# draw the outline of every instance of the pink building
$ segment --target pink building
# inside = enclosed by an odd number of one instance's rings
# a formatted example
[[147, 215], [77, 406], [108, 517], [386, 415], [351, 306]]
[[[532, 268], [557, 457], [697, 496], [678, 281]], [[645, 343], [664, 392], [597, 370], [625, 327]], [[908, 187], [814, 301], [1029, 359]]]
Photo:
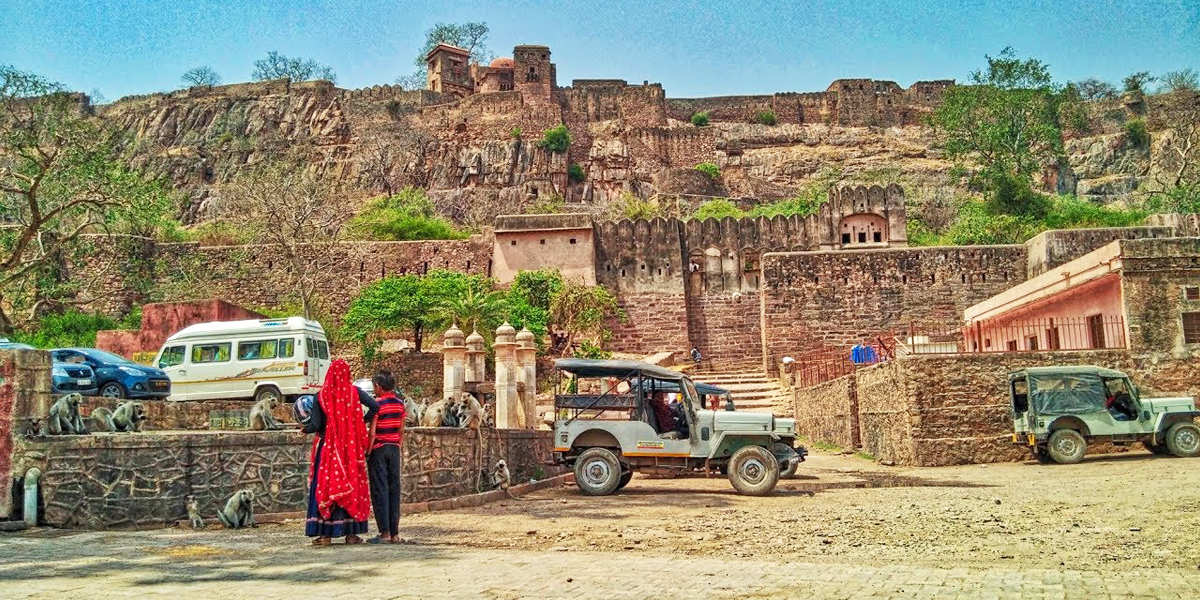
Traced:
[[1122, 291], [1122, 242], [1114, 242], [1015, 286], [964, 311], [965, 325], [963, 331], [968, 350], [982, 352], [1114, 348], [1127, 348], [1128, 333], [1126, 329], [1128, 318]]

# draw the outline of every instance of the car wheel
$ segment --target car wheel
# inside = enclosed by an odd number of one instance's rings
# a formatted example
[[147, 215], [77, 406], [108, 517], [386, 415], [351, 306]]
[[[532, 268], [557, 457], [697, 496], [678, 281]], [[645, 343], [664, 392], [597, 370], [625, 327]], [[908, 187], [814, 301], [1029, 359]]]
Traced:
[[631, 480], [633, 475], [633, 471], [627, 471], [621, 475], [616, 489], [620, 490], [627, 486]]
[[264, 386], [255, 393], [254, 399], [255, 403], [269, 398], [274, 400], [276, 405], [282, 404], [282, 396], [278, 389], [271, 386]]
[[[781, 461], [780, 468], [780, 478], [786, 479], [793, 477], [799, 465], [799, 461], [788, 461], [787, 467]], [[777, 456], [784, 454], [794, 454], [795, 452], [791, 446], [781, 442], [777, 442], [772, 447], [772, 452]]]
[[1086, 441], [1080, 433], [1072, 429], [1058, 429], [1051, 434], [1048, 441], [1047, 448], [1049, 455], [1057, 464], [1075, 464], [1082, 460], [1086, 452]]
[[117, 382], [109, 382], [100, 387], [100, 396], [108, 398], [122, 399], [126, 397], [126, 392], [123, 386]]
[[1200, 454], [1200, 428], [1193, 423], [1187, 422], [1173, 424], [1168, 430], [1166, 437], [1166, 445], [1171, 454], [1181, 457], [1194, 457]]
[[736, 451], [729, 460], [728, 471], [728, 476], [733, 486], [741, 493], [747, 495], [759, 496], [768, 494], [773, 490], [778, 481], [780, 473], [779, 462], [769, 450], [760, 446], [744, 446]]
[[618, 489], [621, 477], [621, 465], [615, 453], [605, 448], [589, 448], [582, 453], [575, 463], [574, 472], [577, 486], [584, 494], [596, 496], [609, 495]]

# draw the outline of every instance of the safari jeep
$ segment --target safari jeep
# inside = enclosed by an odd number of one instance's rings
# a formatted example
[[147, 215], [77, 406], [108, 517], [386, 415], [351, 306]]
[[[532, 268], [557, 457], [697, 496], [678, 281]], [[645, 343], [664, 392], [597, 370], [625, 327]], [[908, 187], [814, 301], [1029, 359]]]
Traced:
[[[636, 361], [618, 360], [558, 359], [556, 363], [554, 450], [557, 462], [573, 468], [578, 488], [587, 495], [609, 495], [623, 488], [636, 472], [670, 475], [726, 473], [733, 486], [742, 494], [763, 495], [772, 492], [780, 476], [791, 476], [808, 452], [802, 447], [795, 447], [795, 419], [778, 419], [768, 413], [734, 412], [730, 401], [727, 410], [711, 410], [701, 405], [695, 384], [680, 372]], [[674, 394], [671, 410], [674, 425], [670, 431], [663, 431], [653, 405]], [[719, 398], [723, 391], [708, 385], [708, 394]]]
[[1190, 457], [1200, 455], [1200, 429], [1192, 420], [1200, 415], [1193, 399], [1189, 397], [1142, 399], [1138, 388], [1123, 372], [1092, 366], [1063, 366], [1022, 369], [1009, 374], [1010, 410], [1014, 428], [1012, 442], [1028, 445], [1038, 462], [1077, 463], [1084, 457], [1088, 441], [1111, 442], [1118, 445], [1140, 442], [1153, 453]]

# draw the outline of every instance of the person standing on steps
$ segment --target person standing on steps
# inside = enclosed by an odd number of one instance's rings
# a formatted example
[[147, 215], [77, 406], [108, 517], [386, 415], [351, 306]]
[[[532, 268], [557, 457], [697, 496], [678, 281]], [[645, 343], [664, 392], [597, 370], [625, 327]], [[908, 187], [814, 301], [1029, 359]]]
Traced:
[[700, 352], [697, 347], [693, 347], [690, 354], [691, 358], [696, 365], [699, 366], [702, 360], [702, 356]]

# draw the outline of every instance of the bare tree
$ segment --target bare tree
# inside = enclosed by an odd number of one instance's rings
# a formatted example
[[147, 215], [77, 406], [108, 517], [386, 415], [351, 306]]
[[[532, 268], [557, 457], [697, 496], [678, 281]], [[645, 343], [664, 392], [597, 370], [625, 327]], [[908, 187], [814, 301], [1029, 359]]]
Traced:
[[1160, 79], [1162, 83], [1158, 92], [1196, 91], [1200, 88], [1200, 77], [1194, 69], [1182, 69], [1164, 74]]
[[480, 63], [490, 62], [493, 57], [485, 42], [490, 29], [485, 22], [468, 22], [460, 24], [446, 23], [438, 23], [426, 31], [425, 40], [414, 60], [416, 70], [411, 74], [398, 77], [396, 83], [407, 89], [422, 89], [426, 83], [426, 55], [439, 44], [445, 44], [465, 49], [469, 55], [469, 60]]
[[348, 260], [349, 245], [345, 244], [346, 224], [352, 215], [351, 202], [327, 180], [310, 171], [286, 162], [277, 162], [245, 173], [223, 188], [220, 213], [236, 215], [251, 234], [254, 243], [270, 246], [270, 251], [285, 268], [283, 284], [297, 295], [306, 318], [313, 318], [319, 290], [346, 278], [344, 267]]
[[188, 87], [202, 86], [209, 87], [221, 84], [222, 79], [215, 70], [208, 66], [201, 66], [190, 69], [183, 74], [181, 78], [182, 83]]
[[1117, 95], [1117, 89], [1113, 84], [1094, 78], [1090, 78], [1075, 82], [1075, 86], [1078, 90], [1082, 99], [1090, 101], [1115, 98]]
[[27, 306], [31, 319], [46, 305], [83, 304], [95, 298], [92, 290], [64, 285], [63, 269], [67, 260], [81, 251], [80, 235], [89, 232], [153, 233], [169, 210], [166, 192], [116, 160], [121, 137], [91, 117], [85, 95], [69, 93], [59, 86], [35, 75], [0, 65], [0, 331], [11, 331], [14, 325], [10, 311]]
[[294, 81], [307, 81], [317, 79], [323, 79], [336, 83], [337, 79], [335, 73], [331, 67], [319, 63], [313, 59], [305, 59], [297, 57], [288, 57], [271, 50], [266, 58], [254, 61], [254, 70], [251, 77], [255, 80], [266, 80], [288, 78]]

